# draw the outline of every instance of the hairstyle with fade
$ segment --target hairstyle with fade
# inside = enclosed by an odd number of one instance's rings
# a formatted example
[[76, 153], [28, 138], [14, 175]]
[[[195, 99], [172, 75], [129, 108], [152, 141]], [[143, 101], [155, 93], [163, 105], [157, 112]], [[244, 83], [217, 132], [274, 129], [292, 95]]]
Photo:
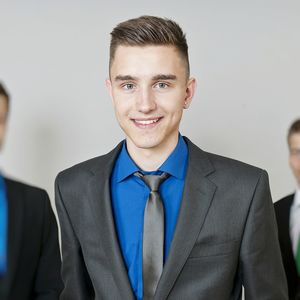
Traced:
[[186, 64], [186, 69], [187, 77], [189, 77], [190, 71], [188, 53], [188, 47], [186, 37], [181, 28], [175, 21], [166, 18], [162, 18], [154, 16], [142, 16], [140, 17], [128, 20], [121, 23], [116, 26], [111, 33], [110, 52], [109, 69], [110, 69], [115, 56], [117, 47], [121, 45], [126, 46], [141, 46], [139, 47], [155, 45], [159, 46], [163, 45], [170, 46], [174, 46], [178, 51]]
[[10, 97], [7, 91], [2, 83], [0, 81], [0, 96], [3, 96], [5, 99], [7, 104], [7, 108], [9, 108]]
[[294, 121], [291, 125], [288, 131], [288, 137], [287, 135], [288, 145], [290, 140], [291, 135], [296, 134], [300, 134], [300, 119], [298, 119]]

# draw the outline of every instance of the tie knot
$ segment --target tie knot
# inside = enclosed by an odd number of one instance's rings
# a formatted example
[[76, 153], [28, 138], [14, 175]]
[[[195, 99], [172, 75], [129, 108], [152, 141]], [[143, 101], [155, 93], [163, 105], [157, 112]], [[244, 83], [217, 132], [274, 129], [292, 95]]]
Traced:
[[135, 172], [134, 175], [140, 178], [145, 182], [152, 192], [157, 192], [161, 183], [169, 177], [170, 176], [166, 173], [165, 172], [160, 175], [143, 175], [143, 174], [139, 172]]

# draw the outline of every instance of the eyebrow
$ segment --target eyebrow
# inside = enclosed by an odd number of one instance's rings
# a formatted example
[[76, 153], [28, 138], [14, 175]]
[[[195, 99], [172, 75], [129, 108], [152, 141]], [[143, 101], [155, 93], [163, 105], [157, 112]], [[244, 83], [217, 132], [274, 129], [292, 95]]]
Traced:
[[[159, 74], [152, 77], [153, 82], [154, 81], [161, 80], [174, 80], [174, 82], [177, 78], [176, 75], [170, 74]], [[115, 81], [137, 81], [138, 79], [139, 78], [129, 75], [117, 75], [114, 80]]]
[[160, 74], [156, 75], [153, 77], [152, 78], [153, 81], [162, 80], [175, 80], [177, 79], [176, 75], [170, 74]]
[[137, 78], [130, 75], [117, 75], [114, 80], [117, 81], [126, 81], [130, 80], [134, 81], [138, 79]]

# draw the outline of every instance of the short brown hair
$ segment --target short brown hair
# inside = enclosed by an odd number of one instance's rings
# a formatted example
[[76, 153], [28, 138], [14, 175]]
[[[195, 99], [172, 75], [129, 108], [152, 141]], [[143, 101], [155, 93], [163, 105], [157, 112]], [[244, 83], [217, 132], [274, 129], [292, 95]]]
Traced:
[[7, 108], [9, 107], [10, 97], [7, 91], [2, 83], [0, 81], [0, 96], [3, 96], [5, 99], [7, 104]]
[[298, 119], [294, 121], [291, 125], [288, 132], [288, 144], [290, 139], [290, 138], [292, 134], [300, 134], [300, 119]]
[[186, 37], [181, 28], [175, 21], [169, 19], [152, 16], [143, 16], [128, 20], [121, 23], [116, 26], [111, 33], [109, 69], [111, 67], [117, 47], [121, 45], [128, 46], [168, 45], [173, 46], [176, 48], [186, 63], [187, 76], [189, 77], [190, 70], [189, 66], [188, 47]]

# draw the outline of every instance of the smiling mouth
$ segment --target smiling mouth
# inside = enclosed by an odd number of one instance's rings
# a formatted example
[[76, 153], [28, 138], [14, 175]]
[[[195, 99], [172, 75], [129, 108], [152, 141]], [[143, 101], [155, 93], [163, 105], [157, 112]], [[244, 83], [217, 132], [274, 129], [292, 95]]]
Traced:
[[132, 119], [132, 120], [137, 127], [142, 128], [152, 128], [156, 126], [162, 118], [163, 117], [158, 117], [160, 118], [150, 119]]

